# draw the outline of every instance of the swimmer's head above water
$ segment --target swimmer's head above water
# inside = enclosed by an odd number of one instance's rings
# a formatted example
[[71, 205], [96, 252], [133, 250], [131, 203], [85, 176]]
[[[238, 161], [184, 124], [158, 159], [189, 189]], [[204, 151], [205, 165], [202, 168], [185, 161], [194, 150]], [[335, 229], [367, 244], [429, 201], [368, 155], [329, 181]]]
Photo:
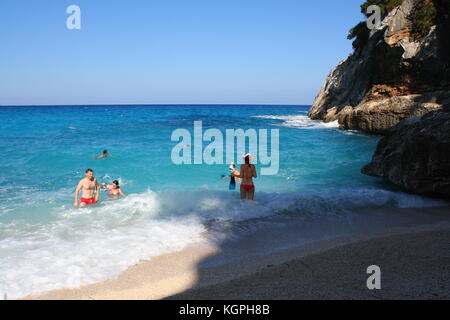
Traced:
[[96, 159], [101, 159], [105, 158], [110, 157], [112, 156], [106, 148], [105, 150], [103, 150], [102, 154], [97, 156], [96, 155]]

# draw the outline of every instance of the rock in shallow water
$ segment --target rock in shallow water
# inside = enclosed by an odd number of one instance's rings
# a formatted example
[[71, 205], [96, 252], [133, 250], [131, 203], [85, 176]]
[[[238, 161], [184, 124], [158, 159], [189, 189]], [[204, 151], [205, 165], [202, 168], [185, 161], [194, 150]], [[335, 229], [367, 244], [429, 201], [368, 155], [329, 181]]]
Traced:
[[404, 120], [390, 130], [379, 143], [371, 163], [362, 168], [362, 174], [378, 177], [382, 177], [399, 186], [404, 187], [407, 191], [419, 194], [441, 196], [450, 198], [450, 105], [441, 110], [432, 112], [422, 117], [415, 117]]

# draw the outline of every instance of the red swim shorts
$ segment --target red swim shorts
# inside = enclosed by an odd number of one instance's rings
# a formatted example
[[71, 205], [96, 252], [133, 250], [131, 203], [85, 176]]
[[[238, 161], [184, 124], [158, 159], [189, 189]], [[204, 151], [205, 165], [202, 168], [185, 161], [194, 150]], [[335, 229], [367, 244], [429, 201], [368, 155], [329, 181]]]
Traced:
[[96, 202], [95, 198], [91, 198], [89, 199], [85, 198], [81, 198], [80, 203], [84, 203], [88, 205], [95, 204]]

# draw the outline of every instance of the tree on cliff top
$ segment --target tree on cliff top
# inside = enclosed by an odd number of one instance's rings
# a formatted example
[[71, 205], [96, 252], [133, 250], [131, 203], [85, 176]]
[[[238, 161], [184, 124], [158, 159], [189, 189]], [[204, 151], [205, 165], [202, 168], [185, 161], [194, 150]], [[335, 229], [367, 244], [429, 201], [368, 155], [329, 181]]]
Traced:
[[419, 40], [425, 37], [429, 32], [432, 26], [436, 25], [437, 21], [437, 9], [436, 9], [438, 1], [426, 0], [419, 3], [417, 7], [414, 10], [411, 16], [412, 26], [412, 35], [415, 40]]
[[[422, 0], [417, 2], [409, 19], [411, 20], [412, 26], [411, 34], [413, 39], [417, 41], [425, 37], [429, 32], [432, 26], [436, 25], [438, 13], [437, 8], [442, 7], [442, 3], [449, 1], [447, 0]], [[370, 33], [364, 20], [354, 27], [349, 32], [348, 39], [350, 40], [354, 39], [353, 44], [354, 49], [363, 48], [369, 40]], [[389, 13], [391, 11], [402, 4], [404, 0], [368, 0], [361, 5], [361, 12], [368, 18], [367, 10], [369, 6], [375, 5], [380, 6], [382, 18], [386, 17]]]
[[365, 16], [369, 16], [367, 14], [367, 8], [372, 5], [376, 5], [380, 7], [382, 16], [383, 17], [387, 16], [389, 12], [398, 6], [402, 4], [404, 0], [367, 0], [366, 2], [361, 5], [361, 11]]
[[[353, 42], [353, 47], [356, 49], [364, 47], [367, 43], [369, 38], [370, 32], [367, 27], [365, 21], [361, 22], [350, 30], [348, 37], [349, 40], [355, 39]], [[372, 5], [376, 5], [380, 7], [381, 11], [382, 19], [392, 10], [403, 3], [403, 0], [368, 0], [361, 5], [361, 11], [367, 18], [368, 16], [367, 11], [368, 7]]]

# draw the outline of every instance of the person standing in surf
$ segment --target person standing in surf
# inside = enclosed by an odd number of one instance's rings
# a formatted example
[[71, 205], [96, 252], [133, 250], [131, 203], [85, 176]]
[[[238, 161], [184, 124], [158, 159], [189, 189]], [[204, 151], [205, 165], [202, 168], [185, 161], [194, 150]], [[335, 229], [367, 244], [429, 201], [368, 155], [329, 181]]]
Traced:
[[240, 172], [236, 170], [236, 166], [234, 162], [232, 162], [229, 167], [230, 170], [230, 174], [228, 175], [222, 175], [222, 179], [226, 178], [230, 178], [229, 190], [232, 191], [236, 190], [236, 183], [241, 181], [240, 180], [240, 179], [236, 177], [239, 176]]
[[[96, 178], [94, 178], [92, 169], [86, 169], [85, 174], [86, 172], [86, 177], [81, 180], [76, 188], [74, 196], [74, 206], [76, 207], [80, 206], [81, 207], [94, 204], [98, 202], [99, 194], [99, 186]], [[82, 197], [79, 204], [78, 200], [78, 196], [80, 189], [82, 192]]]
[[245, 161], [245, 164], [241, 165], [240, 171], [239, 175], [236, 175], [236, 178], [241, 178], [242, 182], [240, 188], [241, 200], [254, 200], [255, 186], [253, 182], [253, 178], [257, 178], [256, 168], [255, 165], [251, 164], [250, 161], [255, 161], [255, 158], [250, 154], [244, 154], [243, 157]]

